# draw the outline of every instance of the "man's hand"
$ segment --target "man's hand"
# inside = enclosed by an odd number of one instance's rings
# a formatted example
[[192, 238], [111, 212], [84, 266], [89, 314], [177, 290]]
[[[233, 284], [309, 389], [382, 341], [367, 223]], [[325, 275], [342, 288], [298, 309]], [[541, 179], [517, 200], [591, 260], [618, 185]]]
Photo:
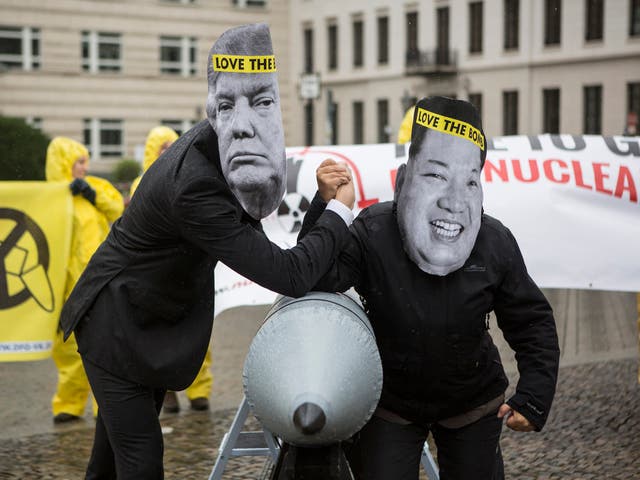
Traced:
[[335, 199], [339, 201], [349, 208], [349, 209], [353, 209], [355, 201], [355, 192], [353, 180], [349, 182], [338, 187], [336, 194]]
[[505, 403], [501, 405], [497, 414], [498, 418], [502, 418], [506, 417], [506, 425], [510, 428], [515, 431], [526, 432], [530, 432], [535, 430], [535, 428], [525, 417]]
[[323, 161], [316, 171], [318, 190], [322, 198], [326, 202], [335, 198], [339, 187], [351, 182], [351, 174], [346, 164], [344, 163], [339, 163], [328, 158], [327, 160]]

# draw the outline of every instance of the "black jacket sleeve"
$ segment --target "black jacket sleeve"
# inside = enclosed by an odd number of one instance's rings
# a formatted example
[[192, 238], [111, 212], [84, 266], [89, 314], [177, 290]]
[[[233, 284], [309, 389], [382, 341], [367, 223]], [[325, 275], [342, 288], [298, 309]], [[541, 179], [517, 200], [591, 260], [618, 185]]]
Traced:
[[520, 250], [514, 237], [507, 230], [507, 248], [510, 258], [504, 278], [497, 291], [494, 307], [498, 323], [506, 340], [514, 351], [520, 376], [515, 393], [507, 403], [527, 418], [537, 430], [541, 430], [546, 422], [555, 392], [559, 365], [559, 347], [555, 321], [551, 307], [543, 294], [528, 274]]
[[208, 175], [191, 180], [177, 193], [173, 205], [175, 218], [184, 237], [214, 258], [221, 261], [238, 273], [268, 289], [287, 296], [298, 297], [306, 294], [327, 270], [348, 238], [348, 229], [340, 216], [330, 211], [322, 213], [317, 222], [302, 242], [290, 249], [284, 250], [271, 242], [264, 233], [241, 221], [232, 194], [222, 180]]
[[300, 232], [298, 234], [297, 241], [300, 242], [314, 226], [326, 208], [327, 204], [322, 198], [319, 192], [316, 192], [308, 210], [304, 216]]
[[[314, 285], [313, 290], [332, 292], [343, 292], [354, 286], [359, 287], [362, 276], [362, 263], [364, 256], [364, 246], [361, 240], [363, 227], [357, 217], [350, 229], [350, 233], [348, 241], [336, 260], [322, 278]], [[322, 216], [327, 204], [317, 192], [304, 218], [302, 226], [298, 236], [298, 242], [303, 241]]]

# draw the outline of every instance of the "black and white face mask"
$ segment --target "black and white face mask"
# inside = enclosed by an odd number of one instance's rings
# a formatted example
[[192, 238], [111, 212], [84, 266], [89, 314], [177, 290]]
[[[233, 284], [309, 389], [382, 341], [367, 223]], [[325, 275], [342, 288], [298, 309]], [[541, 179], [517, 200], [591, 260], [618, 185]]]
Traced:
[[[396, 187], [398, 222], [404, 249], [413, 262], [426, 273], [442, 276], [461, 268], [469, 257], [475, 243], [481, 225], [483, 195], [480, 176], [484, 138], [480, 131], [468, 123], [426, 110], [420, 102], [417, 107], [416, 121], [429, 121], [430, 128], [413, 138], [419, 143], [412, 145], [407, 165], [400, 170]], [[481, 142], [465, 137], [471, 129], [478, 139], [477, 131], [482, 135]], [[419, 124], [418, 129], [426, 125]]]
[[275, 60], [272, 50], [268, 27], [263, 24], [238, 27], [223, 33], [211, 50], [209, 72], [209, 92], [207, 100], [207, 112], [209, 120], [217, 135], [222, 171], [233, 193], [246, 212], [252, 217], [259, 220], [267, 216], [277, 208], [284, 196], [286, 185], [286, 155]]

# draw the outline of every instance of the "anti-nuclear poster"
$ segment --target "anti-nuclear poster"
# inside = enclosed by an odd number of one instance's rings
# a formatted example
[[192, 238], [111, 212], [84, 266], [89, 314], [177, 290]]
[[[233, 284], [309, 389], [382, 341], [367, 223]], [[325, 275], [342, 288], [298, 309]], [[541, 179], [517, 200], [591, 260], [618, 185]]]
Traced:
[[20, 361], [44, 359], [50, 356], [63, 299], [71, 238], [72, 216], [72, 202], [68, 184], [45, 182], [0, 182], [0, 361]]
[[[512, 231], [521, 249], [530, 275], [540, 287], [612, 290], [621, 291], [640, 291], [640, 251], [637, 244], [640, 237], [640, 137], [604, 136], [540, 135], [495, 137], [487, 140], [487, 157], [481, 176], [484, 194], [483, 211], [499, 220]], [[355, 213], [372, 204], [393, 199], [397, 168], [407, 160], [409, 145], [379, 144], [374, 145], [334, 146], [287, 149], [287, 192], [279, 209], [262, 222], [265, 231], [272, 240], [282, 247], [294, 246], [303, 217], [317, 188], [314, 170], [327, 158], [346, 162], [352, 170], [356, 193]], [[216, 268], [216, 313], [233, 306], [271, 303], [277, 297], [274, 293], [256, 285], [221, 264]]]

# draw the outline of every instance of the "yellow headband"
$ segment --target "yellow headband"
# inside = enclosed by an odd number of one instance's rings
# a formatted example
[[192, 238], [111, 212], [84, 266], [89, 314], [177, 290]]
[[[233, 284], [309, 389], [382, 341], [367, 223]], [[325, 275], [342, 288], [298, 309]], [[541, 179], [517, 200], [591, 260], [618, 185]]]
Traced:
[[234, 55], [214, 54], [212, 57], [212, 66], [214, 71], [221, 72], [246, 73], [267, 73], [276, 72], [275, 55]]
[[442, 115], [426, 110], [422, 108], [418, 108], [416, 119], [416, 123], [425, 127], [447, 134], [453, 135], [470, 141], [476, 145], [482, 150], [485, 150], [485, 140], [481, 131], [466, 122]]

